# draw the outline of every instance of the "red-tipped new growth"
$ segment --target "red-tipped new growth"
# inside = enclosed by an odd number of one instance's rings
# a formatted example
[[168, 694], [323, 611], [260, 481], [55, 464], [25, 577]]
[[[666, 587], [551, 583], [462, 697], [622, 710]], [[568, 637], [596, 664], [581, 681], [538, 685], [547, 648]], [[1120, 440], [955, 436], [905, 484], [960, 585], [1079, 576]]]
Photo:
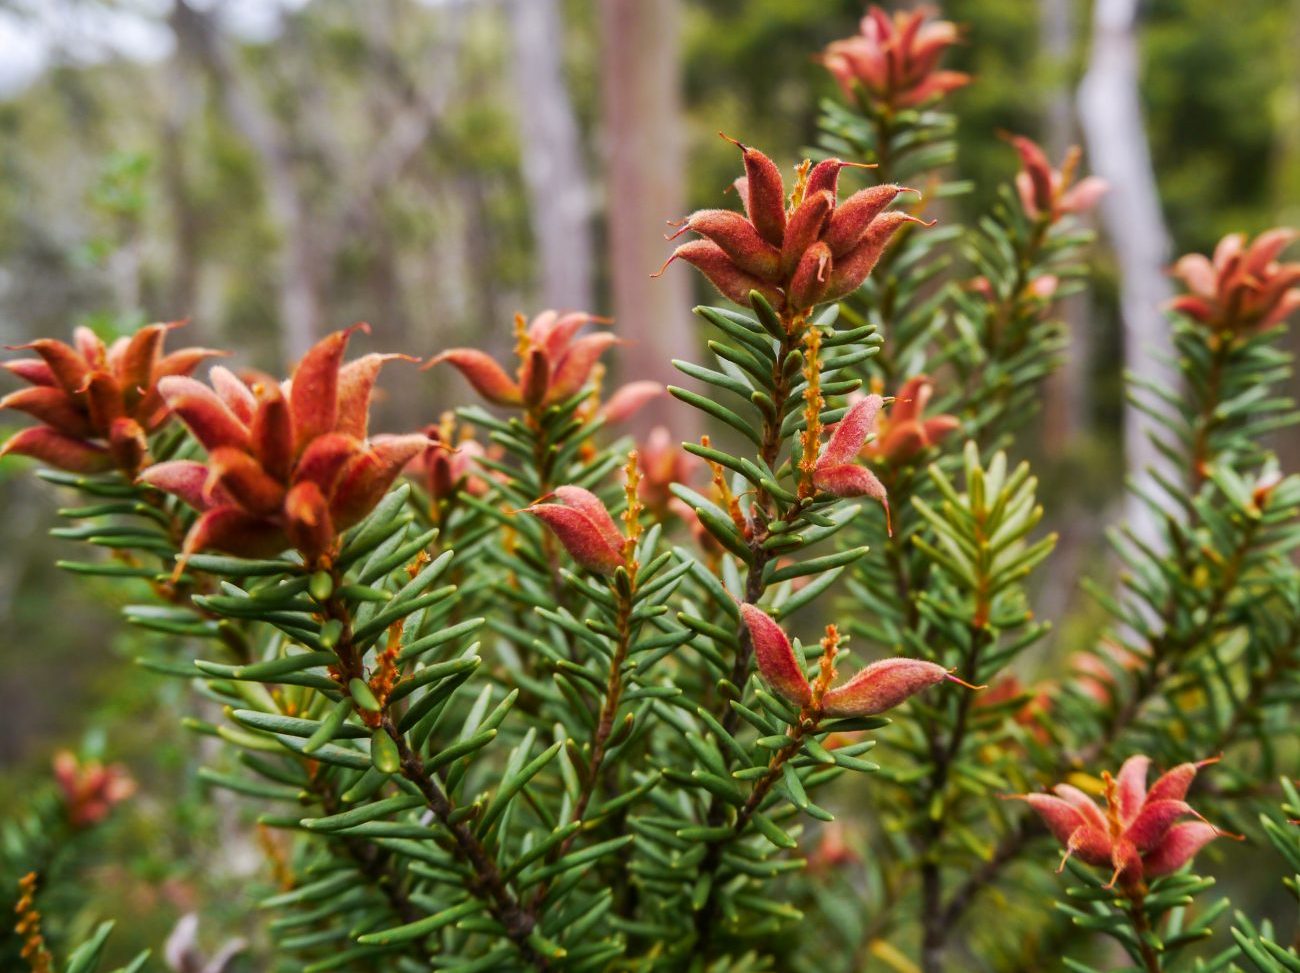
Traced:
[[[424, 367], [429, 368], [444, 362], [456, 367], [482, 397], [497, 405], [534, 408], [551, 405], [569, 398], [586, 387], [601, 356], [620, 339], [606, 331], [579, 335], [583, 326], [608, 322], [584, 312], [561, 313], [548, 309], [526, 324], [521, 316], [517, 319], [518, 355], [519, 362], [514, 379], [493, 358], [478, 350], [466, 348], [451, 349], [434, 356]], [[629, 415], [632, 404], [644, 404], [647, 388], [628, 392], [632, 400], [619, 405]], [[619, 398], [617, 391], [610, 402]]]
[[281, 384], [263, 376], [247, 383], [222, 367], [212, 369], [212, 387], [190, 378], [168, 377], [159, 383], [163, 399], [209, 454], [206, 463], [181, 460], [159, 464], [144, 471], [139, 480], [173, 494], [202, 512], [185, 539], [184, 555], [212, 548], [243, 557], [267, 557], [293, 547], [311, 564], [330, 556], [340, 532], [360, 521], [382, 497], [404, 466], [430, 443], [423, 434], [368, 437], [369, 402], [376, 378], [384, 362], [406, 356], [370, 354], [345, 365], [342, 358], [352, 329], [331, 334], [306, 353], [289, 382]]
[[934, 392], [933, 383], [924, 375], [917, 375], [907, 381], [896, 394], [892, 405], [876, 419], [875, 437], [862, 448], [861, 455], [870, 460], [890, 464], [901, 464], [909, 462], [930, 446], [935, 445], [960, 426], [959, 418], [951, 415], [943, 414], [926, 418], [924, 412]]
[[951, 22], [933, 19], [935, 10], [927, 6], [890, 15], [874, 4], [862, 19], [858, 35], [833, 42], [822, 53], [821, 62], [834, 77], [848, 100], [854, 101], [861, 95], [889, 110], [918, 106], [936, 100], [970, 82], [966, 73], [938, 69], [938, 63], [945, 51], [959, 40], [957, 27]]
[[1300, 262], [1279, 262], [1281, 252], [1295, 240], [1297, 231], [1287, 228], [1275, 228], [1261, 234], [1249, 243], [1243, 234], [1232, 234], [1223, 238], [1216, 247], [1212, 259], [1199, 254], [1185, 255], [1174, 264], [1173, 275], [1181, 279], [1190, 293], [1173, 299], [1171, 307], [1216, 331], [1238, 333], [1271, 326], [1282, 321], [1300, 306]]
[[[1184, 800], [1197, 771], [1217, 760], [1181, 764], [1166, 772], [1148, 789], [1146, 783], [1151, 761], [1147, 756], [1135, 755], [1126, 760], [1116, 778], [1104, 772], [1106, 807], [1102, 809], [1084, 792], [1069, 784], [1057, 784], [1053, 794], [1017, 795], [1034, 809], [1066, 851], [1062, 863], [1072, 855], [1091, 865], [1113, 869], [1109, 884], [1135, 890], [1148, 880], [1174, 872], [1189, 862], [1206, 843], [1224, 834], [1208, 823]], [[1190, 816], [1197, 820], [1179, 821]]]
[[14, 349], [34, 351], [38, 357], [5, 362], [4, 367], [32, 386], [0, 398], [0, 407], [26, 412], [42, 424], [18, 432], [0, 448], [0, 455], [11, 453], [29, 456], [55, 467], [77, 473], [96, 473], [116, 469], [133, 478], [147, 459], [147, 436], [161, 426], [168, 414], [157, 386], [167, 376], [189, 376], [204, 358], [223, 353], [203, 348], [188, 348], [164, 355], [163, 346], [167, 332], [181, 323], [152, 324], [107, 346], [87, 327], [75, 328], [73, 345], [45, 338]]
[[[893, 657], [870, 664], [845, 683], [824, 693], [817, 711], [821, 716], [854, 717], [875, 715], [893, 708], [923, 690], [946, 680], [962, 683], [941, 666], [927, 661]], [[740, 604], [741, 617], [749, 632], [759, 673], [772, 689], [783, 698], [802, 707], [813, 704], [813, 690], [796, 656], [791, 642], [778, 624], [759, 608], [750, 604]]]
[[97, 761], [80, 762], [71, 751], [61, 750], [54, 757], [53, 770], [69, 822], [76, 828], [85, 828], [103, 821], [115, 805], [126, 800], [135, 793], [136, 784], [124, 767], [117, 764], [106, 766]]
[[814, 484], [821, 491], [840, 497], [866, 496], [878, 501], [887, 508], [887, 498], [884, 486], [872, 472], [856, 462], [875, 426], [883, 400], [879, 395], [871, 394], [855, 402], [837, 425], [817, 460], [814, 471]]
[[555, 535], [570, 556], [582, 566], [595, 573], [608, 576], [624, 563], [624, 539], [604, 504], [591, 492], [577, 486], [561, 486], [542, 501], [549, 500], [552, 495], [560, 503], [538, 502], [528, 507], [526, 511], [541, 520]]
[[839, 204], [837, 194], [838, 173], [847, 164], [833, 158], [817, 164], [795, 190], [791, 207], [787, 210], [784, 184], [779, 169], [765, 154], [736, 142], [742, 151], [746, 175], [736, 182], [746, 215], [727, 210], [700, 210], [687, 217], [674, 237], [691, 230], [704, 238], [679, 245], [664, 266], [679, 258], [697, 267], [730, 301], [750, 305], [750, 291], [757, 291], [778, 311], [799, 314], [818, 304], [840, 300], [863, 283], [894, 233], [906, 222], [924, 222], [904, 212], [886, 209], [905, 188], [889, 184], [861, 190]]
[[1068, 151], [1060, 170], [1053, 169], [1041, 148], [1031, 140], [1022, 136], [1012, 136], [1010, 140], [1021, 158], [1022, 167], [1015, 180], [1017, 191], [1026, 213], [1032, 218], [1043, 218], [1054, 224], [1066, 215], [1084, 212], [1092, 208], [1107, 190], [1108, 184], [1100, 177], [1090, 176], [1074, 183], [1081, 154], [1077, 146]]

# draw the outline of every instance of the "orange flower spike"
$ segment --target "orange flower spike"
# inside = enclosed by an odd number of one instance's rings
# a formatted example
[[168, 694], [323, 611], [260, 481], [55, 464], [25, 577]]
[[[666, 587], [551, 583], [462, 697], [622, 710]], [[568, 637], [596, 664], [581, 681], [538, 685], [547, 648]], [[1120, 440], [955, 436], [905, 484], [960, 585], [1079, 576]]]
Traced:
[[811, 498], [816, 492], [815, 478], [821, 444], [822, 423], [820, 417], [824, 402], [820, 386], [820, 331], [815, 327], [809, 327], [804, 332], [803, 349], [804, 361], [803, 374], [806, 382], [804, 392], [805, 407], [804, 411], [805, 429], [800, 433], [799, 486], [799, 497], [806, 499]]
[[147, 436], [167, 419], [157, 387], [168, 376], [188, 375], [204, 358], [223, 353], [195, 347], [163, 357], [161, 351], [167, 333], [181, 323], [149, 325], [107, 347], [89, 328], [77, 327], [71, 345], [45, 338], [14, 349], [31, 349], [39, 356], [5, 363], [6, 370], [33, 386], [0, 399], [0, 408], [11, 408], [30, 415], [42, 424], [19, 432], [0, 448], [0, 456], [14, 452], [71, 472], [96, 473], [116, 468], [132, 478], [147, 460]]
[[622, 517], [624, 525], [623, 557], [625, 565], [634, 580], [637, 567], [635, 556], [635, 548], [642, 534], [640, 518], [643, 508], [640, 496], [640, 485], [641, 477], [638, 452], [633, 450], [628, 452], [628, 460], [624, 470], [625, 474], [625, 497], [626, 505]]

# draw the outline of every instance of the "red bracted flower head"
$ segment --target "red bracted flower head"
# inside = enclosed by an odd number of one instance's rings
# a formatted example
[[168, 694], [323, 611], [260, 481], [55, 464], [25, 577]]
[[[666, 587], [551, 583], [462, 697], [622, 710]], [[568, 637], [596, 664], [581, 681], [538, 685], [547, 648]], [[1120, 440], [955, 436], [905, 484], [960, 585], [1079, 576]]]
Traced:
[[1015, 180], [1017, 190], [1026, 213], [1032, 218], [1043, 217], [1054, 224], [1067, 214], [1081, 213], [1091, 209], [1108, 189], [1107, 182], [1093, 175], [1073, 183], [1081, 155], [1077, 147], [1070, 148], [1060, 170], [1053, 170], [1040, 146], [1024, 136], [1012, 136], [1010, 140], [1021, 157], [1022, 167]]
[[69, 822], [76, 828], [88, 827], [103, 821], [114, 806], [135, 794], [136, 783], [121, 765], [104, 766], [98, 761], [80, 762], [72, 752], [62, 749], [54, 756], [53, 769]]
[[402, 355], [371, 354], [344, 365], [343, 357], [350, 334], [360, 326], [327, 336], [303, 356], [290, 381], [280, 384], [265, 376], [242, 380], [221, 366], [211, 370], [211, 387], [191, 378], [169, 377], [159, 383], [163, 400], [208, 452], [207, 462], [171, 461], [145, 469], [139, 480], [175, 495], [202, 512], [185, 539], [183, 555], [211, 548], [244, 557], [270, 556], [293, 546], [311, 565], [329, 557], [340, 533], [366, 517], [407, 463], [429, 445], [425, 434], [368, 437], [370, 396], [382, 364], [393, 359], [414, 360]]
[[1173, 274], [1185, 284], [1190, 293], [1173, 299], [1171, 307], [1216, 331], [1238, 333], [1274, 325], [1288, 317], [1300, 304], [1300, 262], [1279, 262], [1280, 253], [1296, 238], [1296, 232], [1288, 228], [1276, 228], [1261, 234], [1248, 244], [1244, 234], [1232, 234], [1223, 238], [1215, 249], [1212, 259], [1196, 254], [1184, 256], [1174, 265]]
[[641, 472], [639, 495], [646, 508], [663, 518], [670, 509], [675, 511], [674, 497], [670, 489], [673, 484], [688, 484], [700, 464], [700, 459], [686, 451], [665, 426], [657, 426], [652, 430], [643, 444], [638, 447]]
[[52, 339], [42, 339], [14, 349], [32, 349], [39, 357], [5, 362], [4, 367], [33, 386], [0, 398], [0, 407], [26, 412], [42, 424], [19, 432], [0, 448], [0, 455], [11, 453], [30, 456], [57, 468], [84, 474], [118, 469], [132, 478], [147, 461], [147, 438], [168, 416], [157, 385], [164, 377], [189, 375], [204, 358], [224, 353], [208, 349], [188, 348], [163, 355], [166, 333], [184, 322], [150, 325], [107, 346], [87, 327], [76, 328], [72, 346]]
[[[845, 683], [824, 693], [819, 710], [821, 714], [838, 717], [849, 717], [875, 715], [893, 708], [923, 690], [946, 680], [966, 685], [937, 664], [908, 658], [890, 658], [870, 664]], [[814, 693], [789, 639], [779, 625], [761, 609], [751, 604], [740, 604], [741, 617], [749, 632], [759, 673], [772, 689], [783, 698], [802, 707], [814, 703]]]
[[[624, 565], [624, 539], [604, 504], [591, 492], [577, 486], [563, 486], [556, 489], [553, 494], [528, 507], [526, 511], [541, 520], [554, 534], [572, 558], [585, 568], [601, 575], [611, 575], [619, 567]], [[553, 495], [560, 503], [546, 502]]]
[[581, 329], [589, 323], [608, 324], [607, 320], [583, 312], [561, 313], [548, 309], [526, 324], [521, 316], [516, 319], [518, 367], [514, 379], [493, 359], [481, 351], [467, 348], [450, 349], [433, 357], [424, 367], [429, 368], [444, 362], [456, 367], [481, 396], [497, 405], [533, 408], [552, 405], [569, 398], [585, 388], [600, 358], [607, 349], [620, 341], [606, 331], [580, 335]]
[[[1125, 888], [1136, 888], [1149, 880], [1176, 871], [1191, 860], [1200, 849], [1211, 840], [1224, 834], [1208, 823], [1184, 800], [1197, 771], [1218, 759], [1182, 764], [1166, 772], [1148, 789], [1146, 783], [1151, 759], [1139, 754], [1126, 760], [1116, 778], [1104, 773], [1106, 805], [1103, 811], [1087, 794], [1070, 784], [1057, 784], [1052, 794], [1017, 795], [1034, 809], [1066, 851], [1065, 858], [1076, 856], [1087, 864], [1113, 869], [1110, 884], [1118, 883]], [[1190, 816], [1196, 820], [1179, 821]]]
[[952, 22], [932, 19], [937, 11], [927, 6], [890, 15], [874, 4], [862, 19], [858, 35], [831, 43], [822, 54], [821, 61], [834, 77], [847, 99], [855, 102], [860, 95], [888, 110], [917, 106], [933, 101], [970, 82], [970, 76], [964, 73], [938, 69], [938, 62], [947, 49], [958, 41], [958, 29]]
[[927, 448], [938, 443], [961, 425], [955, 416], [944, 414], [927, 418], [923, 415], [934, 391], [933, 383], [923, 374], [910, 379], [900, 388], [887, 412], [877, 417], [875, 438], [862, 447], [861, 456], [878, 462], [898, 464], [909, 462]]
[[478, 498], [487, 492], [488, 484], [477, 465], [477, 460], [485, 455], [482, 446], [472, 438], [464, 437], [457, 442], [453, 416], [448, 412], [440, 426], [429, 425], [424, 432], [429, 442], [407, 465], [405, 473], [422, 487], [434, 503], [451, 500], [459, 491]]
[[736, 183], [746, 214], [725, 210], [699, 210], [686, 218], [673, 238], [691, 230], [704, 238], [679, 245], [664, 266], [679, 258], [695, 266], [729, 299], [739, 304], [750, 305], [750, 291], [757, 291], [778, 311], [799, 314], [818, 304], [840, 300], [864, 282], [892, 236], [905, 222], [925, 222], [905, 212], [886, 209], [906, 187], [886, 185], [863, 189], [839, 203], [837, 193], [838, 173], [847, 164], [837, 159], [823, 160], [800, 177], [788, 209], [781, 172], [765, 154], [736, 142], [742, 152], [746, 175]]

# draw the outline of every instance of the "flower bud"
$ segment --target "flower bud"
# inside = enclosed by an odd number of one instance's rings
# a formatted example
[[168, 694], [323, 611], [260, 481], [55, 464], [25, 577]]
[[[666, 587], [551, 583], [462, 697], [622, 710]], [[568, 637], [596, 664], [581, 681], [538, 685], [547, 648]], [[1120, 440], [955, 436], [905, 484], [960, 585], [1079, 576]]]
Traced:
[[593, 493], [575, 486], [558, 487], [554, 494], [562, 503], [539, 502], [527, 507], [526, 511], [541, 520], [554, 534], [571, 557], [582, 566], [598, 574], [608, 576], [625, 563], [622, 551], [623, 539], [604, 504]]

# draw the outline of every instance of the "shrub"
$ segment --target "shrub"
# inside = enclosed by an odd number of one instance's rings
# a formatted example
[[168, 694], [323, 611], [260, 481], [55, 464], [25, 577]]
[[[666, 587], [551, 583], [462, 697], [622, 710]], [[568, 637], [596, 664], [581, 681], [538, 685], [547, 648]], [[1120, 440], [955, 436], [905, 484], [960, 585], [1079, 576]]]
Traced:
[[[703, 415], [712, 433], [677, 449], [660, 429], [638, 449], [609, 431], [660, 389], [642, 381], [602, 398], [600, 359], [619, 339], [591, 315], [548, 311], [517, 323], [514, 370], [471, 348], [441, 351], [426, 366], [454, 366], [493, 409], [471, 404], [417, 434], [371, 435], [368, 401], [388, 354], [344, 360], [354, 329], [326, 336], [285, 381], [216, 365], [205, 382], [190, 375], [209, 350], [161, 353], [172, 325], [154, 325], [108, 346], [84, 328], [6, 366], [31, 387], [3, 401], [39, 421], [4, 447], [45, 463], [38, 476], [75, 499], [58, 534], [101, 551], [63, 567], [122, 585], [130, 622], [158, 636], [144, 666], [189, 682], [221, 712], [186, 724], [222, 747], [203, 780], [242, 796], [284, 840], [277, 889], [263, 897], [278, 968], [309, 970], [682, 970], [1039, 969], [1064, 950], [1072, 971], [1106, 960], [1093, 941], [1107, 936], [1138, 970], [1300, 969], [1269, 924], [1239, 914], [1230, 935], [1211, 880], [1189, 870], [1241, 832], [1268, 837], [1292, 870], [1300, 869], [1295, 834], [1271, 805], [1300, 799], [1269, 784], [1296, 756], [1289, 722], [1297, 692], [1300, 480], [1282, 476], [1262, 437], [1296, 422], [1277, 386], [1291, 366], [1278, 338], [1299, 297], [1300, 265], [1280, 262], [1290, 231], [1226, 239], [1213, 256], [1178, 261], [1188, 292], [1169, 308], [1183, 388], [1132, 383], [1172, 470], [1139, 489], [1159, 536], [1115, 530], [1120, 575], [1091, 585], [1112, 626], [1096, 644], [1075, 646], [1050, 680], [1026, 682], [1024, 658], [1049, 629], [1031, 610], [1028, 585], [1052, 564], [1034, 477], [1015, 447], [1064, 346], [1054, 303], [1083, 280], [1089, 233], [1076, 221], [1106, 187], [1079, 174], [1076, 151], [1057, 170], [1030, 140], [1010, 140], [1021, 166], [991, 212], [970, 228], [931, 219], [963, 185], [945, 180], [954, 125], [943, 99], [970, 79], [939, 68], [951, 24], [872, 10], [858, 35], [824, 54], [845, 98], [824, 106], [817, 160], [797, 166], [791, 183], [759, 149], [738, 144], [742, 211], [704, 210], [685, 218], [671, 258], [695, 266], [731, 303], [696, 308], [713, 361], [674, 363], [695, 385], [666, 391]], [[23, 954], [34, 971], [52, 968], [38, 909], [49, 873], [31, 828], [13, 832], [8, 859], [30, 857], [20, 910]], [[120, 773], [64, 763], [66, 825], [88, 828], [125, 794]], [[67, 961], [70, 972], [92, 969], [109, 930], [105, 925]], [[1053, 874], [1053, 838], [1073, 879], [1068, 889]]]

